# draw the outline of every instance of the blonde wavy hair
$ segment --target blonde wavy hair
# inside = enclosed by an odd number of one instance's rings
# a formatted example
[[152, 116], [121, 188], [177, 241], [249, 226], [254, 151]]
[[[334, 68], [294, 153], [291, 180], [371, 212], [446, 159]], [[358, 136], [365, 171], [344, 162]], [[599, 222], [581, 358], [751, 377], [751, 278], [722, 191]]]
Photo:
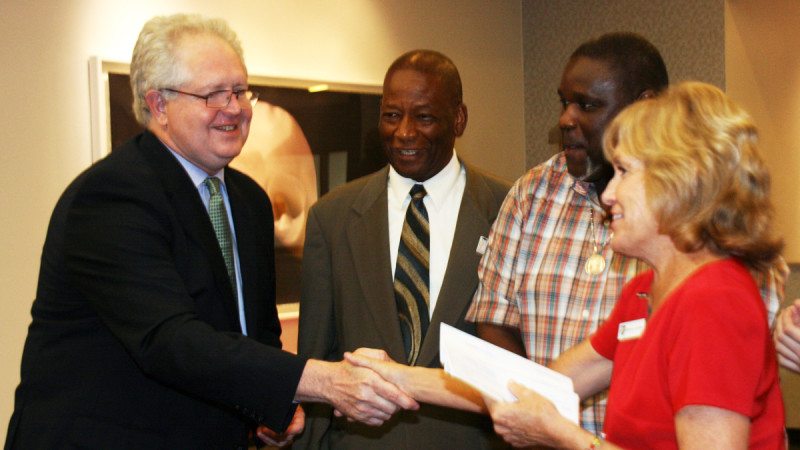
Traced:
[[774, 213], [770, 198], [770, 176], [757, 147], [757, 130], [748, 114], [716, 87], [700, 82], [685, 82], [669, 88], [655, 99], [636, 102], [621, 112], [608, 127], [604, 136], [604, 153], [609, 162], [626, 155], [643, 163], [646, 200], [656, 217], [661, 233], [668, 235], [679, 250], [689, 253], [706, 247], [718, 255], [736, 257], [753, 269], [763, 272], [778, 261], [784, 243], [771, 227]]
[[[133, 111], [137, 120], [142, 126], [147, 127], [152, 116], [144, 97], [149, 90], [160, 90], [166, 88], [176, 88], [189, 81], [190, 75], [176, 56], [176, 50], [182, 39], [196, 35], [210, 35], [218, 37], [227, 43], [237, 54], [243, 66], [245, 66], [242, 47], [235, 33], [224, 20], [209, 18], [194, 14], [177, 14], [168, 16], [156, 16], [143, 25], [134, 48], [130, 68], [130, 81], [133, 94]], [[177, 94], [165, 93], [168, 97]]]

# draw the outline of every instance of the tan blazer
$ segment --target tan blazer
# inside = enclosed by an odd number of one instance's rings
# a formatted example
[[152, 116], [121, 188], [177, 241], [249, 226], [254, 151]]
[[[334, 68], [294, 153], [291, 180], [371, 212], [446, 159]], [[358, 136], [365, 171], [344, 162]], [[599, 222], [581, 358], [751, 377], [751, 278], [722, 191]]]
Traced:
[[[333, 360], [340, 360], [344, 352], [362, 347], [383, 348], [394, 360], [403, 361], [405, 356], [395, 303], [388, 240], [387, 193], [388, 167], [332, 191], [313, 206], [309, 214], [303, 262], [298, 351], [302, 356]], [[502, 442], [493, 435], [488, 417], [424, 405], [420, 411], [400, 413], [381, 427], [369, 427], [333, 418], [329, 406], [305, 405], [308, 416], [305, 431], [293, 448], [380, 449], [434, 449], [447, 448], [470, 449], [497, 448]], [[445, 277], [417, 363], [421, 366], [439, 367], [439, 323], [444, 322], [474, 334], [474, 325], [463, 320], [478, 282], [477, 268], [481, 256], [475, 250], [480, 236], [486, 237], [510, 185], [465, 164], [466, 183]]]

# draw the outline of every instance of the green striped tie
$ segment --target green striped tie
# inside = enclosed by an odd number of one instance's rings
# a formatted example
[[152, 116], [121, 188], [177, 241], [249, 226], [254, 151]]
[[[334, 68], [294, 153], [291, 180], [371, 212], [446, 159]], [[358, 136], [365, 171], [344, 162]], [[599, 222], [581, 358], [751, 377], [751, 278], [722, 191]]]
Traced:
[[427, 192], [421, 184], [415, 184], [410, 191], [411, 201], [407, 209], [405, 221], [402, 229], [396, 264], [394, 286], [395, 297], [408, 364], [412, 365], [416, 362], [429, 322], [429, 260], [430, 236], [428, 216], [423, 200]]
[[222, 194], [220, 190], [220, 180], [215, 177], [207, 177], [204, 182], [210, 194], [208, 211], [220, 249], [222, 253], [233, 291], [234, 297], [238, 297], [237, 292], [236, 276], [233, 249], [232, 236], [225, 205]]

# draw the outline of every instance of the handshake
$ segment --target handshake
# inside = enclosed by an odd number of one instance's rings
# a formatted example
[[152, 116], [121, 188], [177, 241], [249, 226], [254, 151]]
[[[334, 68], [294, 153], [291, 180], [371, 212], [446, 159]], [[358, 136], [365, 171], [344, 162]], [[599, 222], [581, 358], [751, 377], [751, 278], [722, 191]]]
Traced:
[[[307, 362], [296, 391], [295, 400], [301, 402], [312, 402], [327, 403], [333, 406], [335, 415], [374, 426], [380, 426], [401, 409], [416, 410], [419, 406], [417, 402], [396, 385], [401, 375], [396, 369], [407, 367], [393, 362], [383, 350], [367, 349], [359, 349], [353, 354], [345, 353], [345, 360], [333, 362], [311, 359]], [[282, 447], [292, 442], [295, 437], [303, 431], [305, 424], [305, 413], [299, 405], [292, 421], [284, 432], [278, 433], [265, 426], [258, 427], [257, 436], [267, 445]]]

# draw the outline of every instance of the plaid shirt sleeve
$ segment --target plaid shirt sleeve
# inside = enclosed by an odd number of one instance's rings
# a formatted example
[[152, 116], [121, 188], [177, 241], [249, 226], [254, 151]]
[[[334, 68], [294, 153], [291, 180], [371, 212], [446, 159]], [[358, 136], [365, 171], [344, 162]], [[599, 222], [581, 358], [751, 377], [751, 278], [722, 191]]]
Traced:
[[761, 296], [764, 301], [768, 316], [770, 329], [774, 326], [777, 315], [785, 296], [785, 283], [789, 275], [789, 267], [781, 256], [767, 272], [762, 272], [750, 271], [759, 288]]
[[520, 324], [520, 313], [515, 297], [518, 289], [517, 268], [519, 261], [522, 226], [527, 214], [522, 206], [526, 195], [527, 176], [523, 176], [514, 185], [506, 197], [489, 234], [487, 250], [482, 257], [478, 268], [479, 284], [473, 298], [472, 304], [466, 316], [466, 320], [473, 322], [486, 323], [519, 328]]

